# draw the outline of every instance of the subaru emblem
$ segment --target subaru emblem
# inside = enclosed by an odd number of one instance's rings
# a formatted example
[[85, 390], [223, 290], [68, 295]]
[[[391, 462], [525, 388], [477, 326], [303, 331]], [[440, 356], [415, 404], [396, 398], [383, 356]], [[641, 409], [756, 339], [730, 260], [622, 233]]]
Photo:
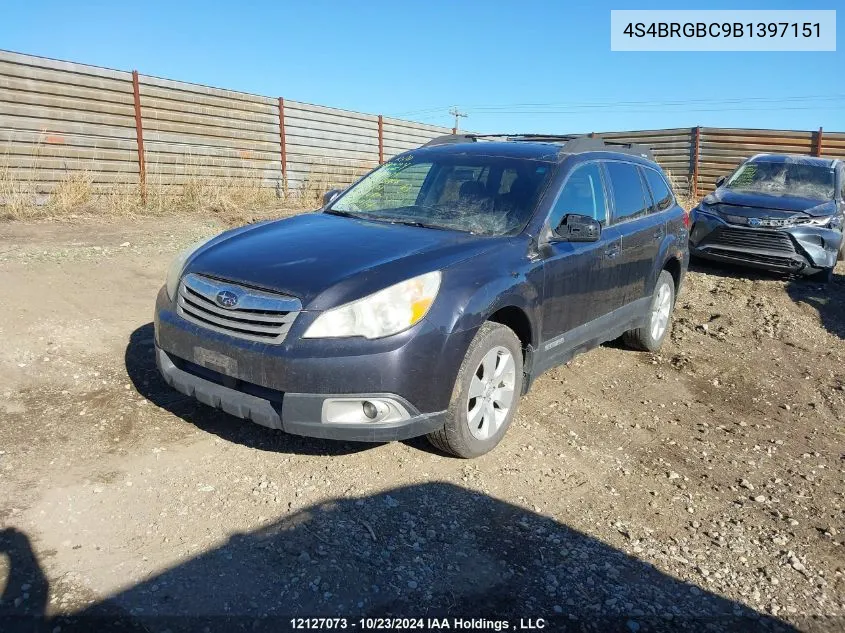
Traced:
[[749, 218], [748, 221], [749, 226], [753, 227], [757, 227], [761, 226], [762, 222], [759, 218]]
[[227, 290], [221, 290], [216, 296], [216, 303], [224, 308], [231, 309], [237, 305], [238, 301], [238, 296], [234, 292]]

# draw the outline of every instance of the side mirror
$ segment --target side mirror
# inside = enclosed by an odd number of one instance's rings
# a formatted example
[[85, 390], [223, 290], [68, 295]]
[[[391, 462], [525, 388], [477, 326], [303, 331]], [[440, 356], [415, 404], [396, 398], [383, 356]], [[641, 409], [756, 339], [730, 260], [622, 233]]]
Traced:
[[331, 189], [323, 195], [323, 206], [328, 206], [342, 193], [342, 189]]
[[574, 242], [595, 242], [600, 238], [601, 232], [601, 226], [600, 222], [591, 217], [577, 214], [567, 214], [554, 232], [557, 238], [563, 241]]
[[716, 187], [719, 187], [723, 185], [726, 180], [726, 177], [724, 176], [720, 176], [716, 181]]

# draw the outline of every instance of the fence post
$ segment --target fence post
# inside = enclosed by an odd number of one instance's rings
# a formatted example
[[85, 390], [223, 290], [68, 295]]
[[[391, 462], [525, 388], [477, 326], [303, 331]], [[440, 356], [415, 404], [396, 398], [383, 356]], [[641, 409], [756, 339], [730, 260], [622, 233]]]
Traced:
[[690, 189], [691, 196], [694, 200], [698, 197], [698, 182], [700, 155], [700, 142], [701, 130], [700, 125], [692, 129], [693, 141], [691, 148], [691, 171], [690, 178], [691, 178]]
[[132, 76], [136, 130], [136, 138], [139, 169], [139, 181], [142, 204], [146, 206], [147, 198], [146, 186], [145, 157], [143, 135], [142, 114], [141, 109], [139, 83], [139, 75], [137, 70], [132, 70]]
[[380, 165], [384, 163], [384, 143], [383, 120], [383, 115], [378, 115], [378, 154], [379, 156], [378, 160]]
[[279, 123], [280, 149], [282, 184], [285, 197], [287, 197], [288, 184], [287, 173], [286, 148], [286, 134], [285, 125], [284, 102], [284, 97], [278, 97]]
[[822, 152], [823, 129], [821, 126], [816, 134], [815, 140], [814, 153], [815, 156], [821, 156]]

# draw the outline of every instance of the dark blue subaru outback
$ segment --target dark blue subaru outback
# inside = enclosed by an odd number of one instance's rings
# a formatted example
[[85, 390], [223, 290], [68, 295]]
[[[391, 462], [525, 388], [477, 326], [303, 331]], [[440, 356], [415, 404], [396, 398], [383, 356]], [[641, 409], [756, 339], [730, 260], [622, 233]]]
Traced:
[[518, 401], [538, 375], [584, 351], [621, 336], [634, 348], [655, 351], [666, 337], [675, 300], [688, 264], [688, 216], [675, 200], [666, 178], [645, 147], [610, 145], [592, 138], [449, 136], [394, 158], [343, 192], [330, 191], [320, 212], [232, 229], [178, 256], [157, 299], [155, 320], [157, 364], [168, 384], [204, 403], [265, 426], [312, 437], [379, 442], [427, 435], [436, 447], [464, 458], [482, 455], [498, 444], [514, 418]]

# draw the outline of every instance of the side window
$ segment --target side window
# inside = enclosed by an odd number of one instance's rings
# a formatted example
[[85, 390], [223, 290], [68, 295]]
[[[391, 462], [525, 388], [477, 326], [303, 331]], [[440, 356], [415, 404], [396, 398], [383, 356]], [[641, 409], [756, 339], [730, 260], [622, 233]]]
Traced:
[[550, 215], [550, 225], [552, 229], [557, 228], [565, 215], [570, 214], [577, 214], [592, 217], [604, 224], [607, 218], [606, 201], [601, 176], [600, 168], [598, 163], [589, 163], [578, 167], [570, 174]]
[[673, 202], [673, 195], [670, 188], [662, 175], [655, 170], [650, 168], [644, 168], [643, 170], [646, 176], [646, 179], [653, 196], [657, 212], [664, 211], [672, 206]]
[[650, 201], [643, 189], [643, 185], [635, 164], [612, 161], [607, 161], [606, 166], [610, 179], [613, 192], [614, 206], [614, 222], [619, 222], [646, 214], [649, 210]]

